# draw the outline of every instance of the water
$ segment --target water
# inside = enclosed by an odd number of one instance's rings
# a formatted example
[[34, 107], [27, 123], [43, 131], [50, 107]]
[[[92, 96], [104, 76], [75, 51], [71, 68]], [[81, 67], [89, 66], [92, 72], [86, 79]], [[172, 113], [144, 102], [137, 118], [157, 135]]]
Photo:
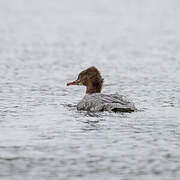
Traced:
[[[34, 180], [79, 179], [114, 180], [124, 179], [145, 180], [166, 179], [170, 180], [179, 179], [180, 175], [180, 117], [179, 113], [180, 109], [180, 43], [179, 28], [180, 4], [178, 0], [141, 1], [119, 0], [110, 1], [106, 0], [76, 0], [62, 1], [34, 0], [29, 1], [21, 0], [0, 0], [0, 7], [0, 149], [0, 180]], [[96, 66], [100, 70], [105, 81], [102, 93], [116, 93], [126, 95], [134, 101], [139, 111], [134, 113], [94, 113], [80, 112], [76, 111], [76, 105], [86, 92], [84, 87], [66, 87], [66, 83], [77, 78], [78, 73], [92, 65]]]

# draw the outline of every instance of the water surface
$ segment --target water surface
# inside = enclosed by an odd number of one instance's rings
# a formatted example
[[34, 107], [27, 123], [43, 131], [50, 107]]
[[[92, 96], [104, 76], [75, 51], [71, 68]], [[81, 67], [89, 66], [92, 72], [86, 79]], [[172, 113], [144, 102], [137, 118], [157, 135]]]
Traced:
[[[180, 5], [178, 0], [141, 1], [105, 0], [50, 1], [46, 0], [31, 1], [19, 0], [0, 0], [0, 144], [0, 179], [6, 180], [63, 179], [95, 179], [100, 180], [139, 179], [166, 179], [170, 180], [179, 179], [180, 175], [180, 94], [180, 44], [179, 27]], [[139, 111], [134, 113], [111, 113], [105, 112], [97, 113], [77, 112], [76, 105], [86, 92], [84, 87], [66, 87], [66, 83], [76, 78], [79, 72], [92, 65], [96, 66], [101, 72], [105, 80], [103, 92], [108, 94], [117, 92], [127, 96], [134, 101]]]

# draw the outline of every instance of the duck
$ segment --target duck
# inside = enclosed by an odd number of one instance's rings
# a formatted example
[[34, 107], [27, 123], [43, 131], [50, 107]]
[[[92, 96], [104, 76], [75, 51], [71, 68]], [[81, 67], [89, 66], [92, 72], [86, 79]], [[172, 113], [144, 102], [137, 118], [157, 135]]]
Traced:
[[105, 111], [114, 112], [132, 112], [136, 110], [136, 108], [133, 102], [132, 102], [126, 97], [117, 93], [113, 94], [107, 94], [101, 93], [104, 80], [101, 75], [101, 74], [97, 68], [93, 66], [92, 66], [88, 68], [79, 73], [79, 74], [76, 80], [71, 82], [67, 83], [67, 86], [77, 85], [86, 87], [86, 94], [83, 98], [77, 105], [77, 110], [81, 110], [93, 112]]

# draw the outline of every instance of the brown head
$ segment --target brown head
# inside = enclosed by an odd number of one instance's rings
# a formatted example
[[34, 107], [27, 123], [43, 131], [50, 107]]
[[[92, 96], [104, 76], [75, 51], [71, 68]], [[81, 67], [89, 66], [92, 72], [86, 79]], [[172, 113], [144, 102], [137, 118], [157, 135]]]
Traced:
[[103, 82], [103, 78], [102, 78], [100, 73], [96, 67], [92, 66], [85, 70], [80, 73], [79, 74], [77, 80], [73, 81], [74, 82], [67, 83], [67, 86], [72, 85], [82, 85], [86, 86], [86, 94], [99, 93], [100, 93], [102, 88]]

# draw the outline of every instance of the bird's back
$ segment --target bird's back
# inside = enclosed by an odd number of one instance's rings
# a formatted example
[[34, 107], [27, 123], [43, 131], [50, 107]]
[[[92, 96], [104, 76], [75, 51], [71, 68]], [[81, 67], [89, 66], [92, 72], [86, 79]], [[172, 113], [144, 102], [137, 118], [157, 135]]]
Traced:
[[136, 109], [133, 102], [131, 102], [124, 96], [120, 95], [116, 93], [117, 94], [108, 94], [110, 95], [99, 93], [93, 93], [95, 94], [85, 95], [84, 98], [78, 103], [77, 108], [79, 110], [83, 110], [95, 112], [100, 111], [106, 111], [123, 112], [131, 112], [136, 110]]

